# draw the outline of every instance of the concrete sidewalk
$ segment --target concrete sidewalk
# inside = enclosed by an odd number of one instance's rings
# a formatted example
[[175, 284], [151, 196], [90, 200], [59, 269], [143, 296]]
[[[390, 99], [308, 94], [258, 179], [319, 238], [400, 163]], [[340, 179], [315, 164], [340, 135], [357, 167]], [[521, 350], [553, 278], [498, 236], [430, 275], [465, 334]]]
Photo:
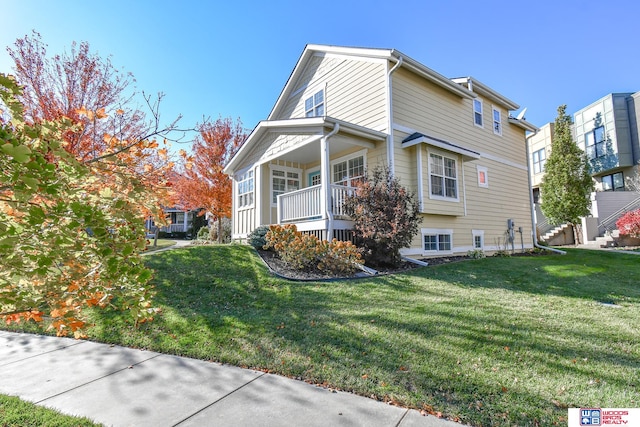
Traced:
[[0, 393], [11, 395], [73, 415], [85, 416], [105, 425], [126, 426], [317, 426], [460, 427], [460, 424], [430, 416], [422, 416], [418, 411], [401, 408], [344, 392], [335, 392], [284, 377], [227, 365], [86, 341], [0, 331]]

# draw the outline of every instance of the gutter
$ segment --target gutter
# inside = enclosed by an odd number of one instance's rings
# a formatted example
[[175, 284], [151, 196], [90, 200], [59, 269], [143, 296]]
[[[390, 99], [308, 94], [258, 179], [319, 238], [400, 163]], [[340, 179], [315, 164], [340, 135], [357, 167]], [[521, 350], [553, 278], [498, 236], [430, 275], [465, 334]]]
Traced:
[[[322, 184], [324, 188], [324, 194], [326, 201], [326, 205], [325, 209], [328, 220], [327, 235], [327, 240], [330, 241], [333, 234], [333, 225], [334, 219], [330, 203], [331, 197], [329, 181], [330, 171], [324, 171], [323, 175]], [[329, 159], [328, 139], [338, 133], [340, 128], [340, 124], [336, 122], [334, 125], [333, 130], [322, 138], [322, 148], [324, 152], [322, 154], [323, 158]], [[324, 169], [330, 169], [327, 163]]]
[[388, 119], [387, 152], [387, 157], [389, 169], [392, 175], [395, 175], [394, 160], [394, 153], [393, 146], [394, 142], [393, 119], [393, 101], [392, 82], [391, 75], [403, 64], [403, 57], [399, 56], [395, 65], [387, 72], [388, 82], [388, 100], [387, 111]]
[[562, 255], [566, 255], [566, 251], [564, 251], [546, 246], [539, 245], [537, 242], [536, 229], [537, 229], [535, 211], [535, 206], [533, 198], [532, 187], [531, 172], [531, 157], [529, 151], [529, 138], [537, 133], [537, 129], [533, 134], [528, 137], [525, 137], [525, 143], [527, 159], [527, 170], [528, 186], [531, 215], [532, 229], [531, 233], [534, 247], [545, 250], [548, 250]]

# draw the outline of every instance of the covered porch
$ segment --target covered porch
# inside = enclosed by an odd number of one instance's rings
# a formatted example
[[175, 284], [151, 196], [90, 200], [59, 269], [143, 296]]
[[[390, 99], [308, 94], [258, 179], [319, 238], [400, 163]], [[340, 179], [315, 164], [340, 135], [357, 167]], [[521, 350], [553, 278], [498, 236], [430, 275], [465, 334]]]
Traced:
[[[257, 219], [262, 223], [295, 224], [299, 231], [315, 235], [322, 239], [350, 240], [353, 223], [344, 210], [344, 199], [354, 192], [352, 175], [357, 173], [364, 174], [367, 156], [371, 151], [381, 149], [386, 152], [386, 134], [349, 123], [326, 117], [310, 118], [268, 122], [264, 125], [267, 130], [263, 137], [275, 140], [271, 145], [274, 155], [264, 157], [259, 167], [262, 184], [256, 183], [262, 192], [270, 195], [268, 202], [269, 219], [264, 218], [265, 208], [259, 212], [263, 217]], [[256, 204], [264, 206], [264, 201], [256, 200]], [[291, 165], [288, 169], [281, 165]], [[258, 191], [256, 198], [261, 197]]]

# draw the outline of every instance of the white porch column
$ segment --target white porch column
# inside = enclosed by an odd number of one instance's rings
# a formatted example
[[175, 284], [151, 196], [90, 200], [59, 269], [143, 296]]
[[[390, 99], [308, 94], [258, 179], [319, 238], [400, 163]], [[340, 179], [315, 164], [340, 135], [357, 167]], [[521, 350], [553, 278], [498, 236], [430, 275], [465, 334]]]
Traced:
[[327, 220], [327, 231], [326, 240], [331, 240], [333, 233], [333, 218], [331, 202], [331, 189], [330, 184], [331, 180], [330, 175], [330, 153], [328, 140], [339, 131], [339, 123], [335, 123], [332, 131], [321, 138], [321, 190], [322, 195], [321, 200], [322, 218]]
[[320, 205], [323, 219], [327, 219], [329, 214], [330, 186], [329, 184], [330, 180], [330, 166], [329, 149], [327, 137], [326, 136], [321, 138], [321, 164], [320, 168], [321, 174], [321, 196]]
[[189, 211], [185, 211], [184, 213], [183, 226], [183, 231], [186, 232], [188, 231], [188, 217]]

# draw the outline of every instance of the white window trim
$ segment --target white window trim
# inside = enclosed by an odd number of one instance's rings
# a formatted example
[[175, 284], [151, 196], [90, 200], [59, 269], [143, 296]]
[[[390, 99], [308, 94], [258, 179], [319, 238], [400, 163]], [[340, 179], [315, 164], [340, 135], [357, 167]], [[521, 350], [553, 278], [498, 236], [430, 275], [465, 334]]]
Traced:
[[[429, 199], [435, 200], [439, 200], [457, 203], [461, 202], [460, 201], [460, 182], [461, 178], [460, 173], [460, 167], [461, 163], [460, 159], [458, 155], [454, 155], [454, 156], [437, 151], [427, 150], [428, 174], [428, 181], [429, 187], [428, 189]], [[448, 158], [456, 162], [456, 198], [436, 195], [432, 194], [431, 177], [432, 176], [431, 169], [431, 154], [439, 156], [443, 158]]]
[[[493, 105], [492, 106], [491, 122], [494, 134], [501, 136], [502, 136], [503, 124], [501, 111]], [[499, 128], [500, 129], [496, 130], [496, 124], [495, 115], [496, 111], [498, 113], [498, 117], [499, 119], [497, 123], [499, 124]]]
[[[485, 244], [484, 234], [484, 230], [472, 230], [472, 246], [474, 250], [478, 249], [480, 250], [484, 250]], [[481, 239], [481, 247], [477, 248], [475, 244], [476, 237], [480, 237]]]
[[[314, 90], [310, 96], [306, 96], [303, 101], [304, 117], [321, 117], [326, 116], [326, 94], [325, 87], [318, 90]], [[318, 93], [322, 93], [322, 103], [315, 104], [315, 98]], [[316, 110], [319, 105], [322, 105], [323, 109], [323, 115], [316, 115]], [[306, 103], [310, 98], [313, 104], [311, 109], [307, 109]], [[311, 115], [307, 115], [308, 112], [311, 112]]]
[[[489, 187], [488, 178], [488, 168], [483, 166], [477, 165], [478, 186], [483, 188], [487, 188]], [[485, 181], [483, 184], [481, 181], [481, 172], [483, 172], [484, 173]]]
[[[544, 167], [546, 163], [547, 158], [546, 155], [546, 148], [543, 148], [533, 151], [532, 156], [532, 163], [533, 173], [537, 175], [538, 174], [543, 174], [544, 172]], [[545, 157], [542, 161], [540, 157], [539, 153], [543, 153]], [[535, 171], [536, 167], [536, 163], [540, 168], [540, 171], [538, 172]], [[536, 162], [535, 157], [537, 153], [538, 155], [538, 161]]]
[[367, 169], [367, 149], [363, 149], [345, 156], [335, 159], [330, 162], [330, 179], [329, 181], [333, 186], [334, 182], [334, 177], [333, 168], [335, 164], [347, 161], [347, 162], [352, 159], [359, 157], [363, 157], [363, 162], [364, 172], [366, 175]]
[[[484, 104], [482, 99], [478, 98], [474, 98], [472, 101], [472, 119], [475, 126], [482, 128], [484, 128], [484, 116], [483, 112]], [[476, 123], [476, 102], [479, 102], [480, 106], [480, 110], [479, 112], [481, 120], [481, 124]]]
[[[240, 171], [236, 174], [234, 193], [236, 202], [236, 207], [238, 211], [253, 208], [255, 203], [256, 193], [256, 172], [251, 168], [247, 168]], [[253, 191], [240, 194], [239, 191], [239, 185], [245, 180], [240, 180], [243, 176], [249, 173], [249, 172], [253, 172], [252, 176], [253, 186]], [[252, 202], [246, 205], [240, 206], [240, 198], [241, 196], [249, 193], [253, 193]]]
[[308, 169], [307, 168], [304, 172], [304, 180], [306, 187], [311, 187], [312, 185], [310, 181], [309, 183], [309, 175], [316, 172], [320, 172], [320, 168], [319, 166]]
[[[270, 190], [269, 195], [270, 203], [272, 207], [276, 207], [278, 204], [273, 202], [273, 191], [274, 193], [273, 184], [273, 171], [276, 170], [285, 172], [285, 178], [285, 183], [288, 178], [286, 174], [288, 172], [298, 173], [299, 190], [303, 188], [302, 169], [285, 166], [281, 166], [274, 164], [270, 164], [269, 167], [270, 171], [269, 176], [269, 182]], [[286, 191], [283, 194], [290, 192], [290, 191]], [[292, 190], [293, 191], [297, 190]]]
[[[433, 254], [442, 255], [448, 255], [453, 253], [454, 243], [454, 236], [453, 229], [445, 229], [425, 228], [421, 228], [421, 246], [423, 255], [435, 255]], [[424, 247], [424, 237], [431, 235], [449, 235], [450, 239], [451, 249], [442, 251], [438, 250], [426, 250]]]

